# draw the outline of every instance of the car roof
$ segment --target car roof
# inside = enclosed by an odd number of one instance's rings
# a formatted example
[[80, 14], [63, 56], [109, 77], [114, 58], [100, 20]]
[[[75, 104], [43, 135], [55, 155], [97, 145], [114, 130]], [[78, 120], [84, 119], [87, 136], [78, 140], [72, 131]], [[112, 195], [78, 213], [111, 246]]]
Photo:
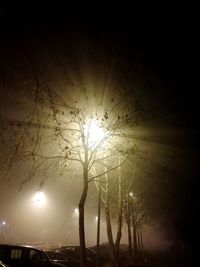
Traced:
[[1, 247], [9, 248], [7, 247], [16, 248], [27, 248], [34, 249], [40, 251], [42, 250], [38, 248], [33, 246], [26, 245], [12, 244], [0, 244], [0, 248]]

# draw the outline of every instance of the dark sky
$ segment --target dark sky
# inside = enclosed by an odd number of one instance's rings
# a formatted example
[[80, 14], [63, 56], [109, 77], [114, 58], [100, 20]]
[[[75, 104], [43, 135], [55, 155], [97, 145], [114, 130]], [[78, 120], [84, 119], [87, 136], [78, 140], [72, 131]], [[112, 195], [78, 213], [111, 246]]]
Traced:
[[[198, 164], [198, 149], [199, 145], [198, 118], [198, 84], [195, 84], [196, 76], [197, 72], [196, 67], [197, 35], [196, 16], [190, 8], [181, 6], [177, 7], [164, 6], [157, 9], [153, 7], [144, 9], [142, 8], [126, 6], [108, 7], [73, 7], [69, 6], [63, 7], [55, 4], [39, 6], [26, 4], [28, 5], [21, 6], [0, 7], [0, 40], [1, 44], [13, 43], [17, 44], [22, 43], [31, 38], [39, 39], [41, 34], [44, 32], [52, 33], [57, 38], [58, 34], [86, 31], [91, 41], [95, 43], [98, 48], [102, 45], [111, 47], [115, 46], [120, 47], [122, 54], [126, 57], [130, 67], [139, 66], [141, 70], [148, 74], [147, 84], [150, 80], [151, 86], [141, 93], [147, 95], [149, 100], [154, 95], [153, 105], [150, 109], [149, 118], [159, 117], [159, 111], [161, 115], [170, 114], [170, 120], [169, 124], [174, 124], [174, 126], [181, 126], [184, 132], [182, 140], [175, 140], [184, 149], [189, 149], [188, 157], [184, 153], [184, 163], [190, 162], [186, 169], [186, 173], [184, 177], [184, 183], [177, 195], [179, 196], [178, 201], [183, 201], [185, 208], [184, 213], [181, 208], [180, 215], [176, 222], [177, 230], [182, 238], [192, 243], [196, 243], [195, 234], [198, 225], [197, 220], [199, 207], [197, 183], [199, 177]], [[186, 190], [188, 197], [188, 202], [184, 201], [184, 193]], [[160, 86], [160, 91], [155, 92], [154, 87]], [[182, 176], [177, 178], [181, 184]], [[82, 41], [80, 36], [76, 41]], [[185, 168], [181, 169], [184, 173]], [[159, 110], [155, 109], [159, 106]]]
[[[55, 35], [55, 39], [69, 33], [73, 35], [73, 32], [80, 36], [73, 40], [73, 42], [82, 42], [80, 32], [86, 32], [90, 41], [94, 43], [97, 50], [102, 47], [109, 50], [116, 47], [129, 63], [130, 68], [136, 65], [146, 74], [141, 79], [147, 74], [153, 77], [149, 79], [153, 88], [155, 80], [159, 80], [160, 94], [163, 98], [167, 97], [167, 100], [163, 102], [167, 109], [181, 117], [183, 123], [195, 128], [197, 128], [198, 112], [198, 93], [196, 81], [197, 33], [197, 19], [194, 11], [195, 7], [183, 6], [162, 6], [158, 7], [150, 6], [143, 7], [122, 5], [110, 6], [101, 6], [95, 7], [70, 5], [68, 6], [52, 4], [34, 5], [21, 5], [0, 6], [1, 36], [2, 43], [11, 43], [18, 45], [40, 39], [43, 34]], [[151, 94], [150, 90], [155, 91], [152, 89], [145, 89], [147, 94]]]
[[[101, 35], [109, 35], [109, 42], [117, 42], [124, 45], [130, 59], [138, 61], [142, 65], [144, 64], [147, 68], [156, 72], [165, 81], [173, 85], [173, 89], [177, 91], [178, 97], [188, 104], [195, 99], [195, 90], [192, 85], [195, 75], [195, 61], [197, 44], [196, 25], [197, 21], [195, 14], [189, 7], [179, 6], [170, 7], [166, 6], [156, 9], [154, 6], [143, 8], [135, 6], [116, 5], [115, 7], [108, 6], [92, 7], [81, 7], [77, 8], [76, 4], [67, 6], [61, 6], [53, 4], [45, 5], [21, 5], [12, 5], [4, 7], [0, 7], [1, 29], [1, 40], [10, 39], [17, 41], [24, 37], [31, 35], [39, 35], [40, 31], [44, 30], [49, 31], [56, 31], [67, 30], [75, 31], [82, 29], [86, 29], [91, 37], [98, 40]], [[190, 86], [190, 95], [187, 91]]]

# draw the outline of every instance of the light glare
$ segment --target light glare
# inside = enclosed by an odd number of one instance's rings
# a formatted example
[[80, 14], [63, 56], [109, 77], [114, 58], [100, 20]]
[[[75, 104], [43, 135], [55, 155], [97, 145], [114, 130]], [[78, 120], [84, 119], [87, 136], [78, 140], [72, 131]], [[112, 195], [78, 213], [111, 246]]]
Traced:
[[44, 205], [46, 202], [46, 198], [44, 192], [38, 191], [38, 193], [37, 191], [33, 197], [33, 202], [38, 205]]
[[85, 136], [88, 136], [89, 140], [89, 144], [92, 145], [97, 144], [103, 140], [105, 136], [105, 132], [103, 128], [98, 126], [98, 124], [94, 121], [91, 122], [87, 125], [85, 126], [84, 130]]
[[79, 215], [79, 211], [78, 208], [75, 208], [74, 211], [74, 215], [73, 213], [74, 217], [77, 217]]

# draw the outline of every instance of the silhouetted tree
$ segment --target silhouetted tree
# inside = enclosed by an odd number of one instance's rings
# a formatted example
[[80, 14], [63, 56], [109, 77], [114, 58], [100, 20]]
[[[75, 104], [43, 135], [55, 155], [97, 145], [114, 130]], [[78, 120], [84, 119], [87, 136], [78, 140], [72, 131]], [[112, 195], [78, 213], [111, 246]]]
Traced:
[[[21, 88], [22, 95], [20, 101], [24, 98], [28, 101], [20, 103], [23, 107], [21, 114], [6, 114], [7, 118], [4, 115], [5, 129], [9, 134], [4, 140], [9, 144], [7, 156], [9, 157], [9, 162], [8, 167], [11, 169], [16, 164], [25, 164], [29, 170], [28, 175], [21, 182], [21, 186], [31, 182], [42, 187], [49, 177], [64, 176], [68, 177], [68, 175], [72, 169], [76, 174], [82, 173], [82, 184], [83, 188], [79, 203], [79, 232], [81, 252], [81, 266], [86, 267], [85, 243], [84, 208], [87, 196], [89, 183], [104, 176], [119, 167], [135, 150], [134, 141], [128, 139], [126, 135], [137, 124], [138, 118], [138, 104], [134, 105], [130, 95], [127, 99], [127, 92], [120, 85], [121, 78], [116, 80], [116, 72], [109, 73], [110, 70], [101, 70], [105, 65], [105, 61], [99, 65], [91, 61], [91, 65], [96, 66], [96, 72], [88, 76], [89, 70], [84, 69], [84, 67], [90, 68], [90, 65], [87, 66], [81, 65], [76, 57], [73, 63], [70, 58], [65, 57], [67, 62], [61, 64], [60, 69], [56, 76], [48, 72], [49, 65], [48, 58], [46, 62], [47, 66], [41, 66], [41, 61], [37, 61], [35, 55], [24, 50], [18, 50], [26, 56], [25, 57], [29, 64], [29, 71], [30, 81], [24, 84], [24, 88], [29, 87], [27, 91]], [[109, 223], [109, 201], [107, 199], [105, 207], [107, 217]], [[81, 67], [86, 76], [81, 77], [78, 75]], [[95, 86], [91, 86], [91, 81], [96, 78]], [[108, 235], [111, 235], [111, 230], [108, 222]], [[120, 164], [116, 163], [119, 156], [122, 159]], [[115, 88], [116, 86], [120, 87], [117, 94]], [[107, 188], [107, 198], [109, 198], [109, 188]], [[107, 163], [106, 169], [103, 169], [105, 165], [105, 160]], [[99, 92], [95, 87], [101, 88]], [[71, 71], [75, 64], [74, 72]], [[117, 242], [119, 245], [119, 236]], [[96, 173], [94, 176], [94, 169]]]

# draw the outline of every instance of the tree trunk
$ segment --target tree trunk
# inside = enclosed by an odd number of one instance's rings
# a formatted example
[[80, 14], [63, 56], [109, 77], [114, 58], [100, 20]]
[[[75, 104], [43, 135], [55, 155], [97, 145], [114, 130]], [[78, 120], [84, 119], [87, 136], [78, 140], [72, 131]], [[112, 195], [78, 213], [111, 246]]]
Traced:
[[106, 175], [106, 196], [105, 207], [105, 211], [107, 227], [107, 234], [109, 243], [110, 253], [110, 259], [111, 267], [117, 267], [116, 256], [114, 243], [113, 238], [112, 232], [112, 228], [110, 216], [109, 201], [109, 187], [107, 173]]
[[136, 256], [138, 251], [137, 240], [136, 225], [135, 215], [134, 212], [134, 207], [133, 209], [133, 217], [132, 215], [133, 219], [133, 255]]
[[140, 237], [139, 225], [139, 221], [137, 224], [136, 222], [136, 230], [137, 244], [138, 252], [141, 252], [141, 244], [140, 240], [141, 242]]
[[130, 214], [130, 206], [129, 195], [127, 195], [127, 209], [126, 216], [128, 231], [128, 243], [129, 251], [129, 255], [132, 256], [132, 240], [131, 229]]
[[118, 186], [118, 223], [117, 227], [118, 225], [116, 240], [115, 246], [116, 248], [116, 255], [118, 263], [119, 263], [119, 252], [120, 244], [122, 233], [121, 228], [122, 230], [122, 193], [121, 176], [121, 169], [119, 169], [119, 173]]
[[143, 252], [143, 240], [142, 231], [142, 227], [140, 223], [139, 228], [139, 234], [140, 244], [141, 252]]
[[82, 195], [79, 204], [79, 231], [80, 249], [80, 255], [81, 267], [86, 267], [86, 252], [85, 237], [85, 233], [84, 216], [84, 207], [87, 195], [88, 189], [88, 171], [87, 164], [85, 164], [83, 172], [84, 181], [84, 185]]

